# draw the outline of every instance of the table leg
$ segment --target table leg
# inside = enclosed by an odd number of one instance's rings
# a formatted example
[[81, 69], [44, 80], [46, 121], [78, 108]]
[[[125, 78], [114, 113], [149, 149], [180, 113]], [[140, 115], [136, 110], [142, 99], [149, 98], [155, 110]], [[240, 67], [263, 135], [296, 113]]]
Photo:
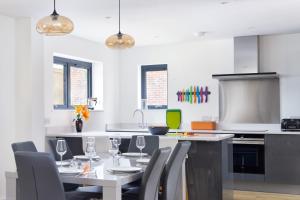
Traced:
[[106, 187], [108, 186], [103, 187], [103, 200], [119, 200], [123, 199], [120, 197], [122, 196], [121, 187], [119, 184], [118, 186], [112, 187]]
[[19, 190], [19, 182], [17, 177], [16, 172], [6, 172], [6, 199], [9, 200], [18, 200], [20, 199]]

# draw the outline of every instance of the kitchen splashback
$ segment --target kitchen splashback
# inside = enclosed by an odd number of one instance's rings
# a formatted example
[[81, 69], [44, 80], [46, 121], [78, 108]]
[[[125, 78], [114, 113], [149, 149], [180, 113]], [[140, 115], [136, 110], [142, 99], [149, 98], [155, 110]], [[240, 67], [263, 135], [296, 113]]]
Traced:
[[235, 123], [272, 124], [276, 124], [280, 123], [280, 95], [279, 78], [271, 78], [267, 79], [262, 79], [240, 80], [219, 80], [219, 87], [220, 93], [219, 98], [220, 109], [219, 113], [221, 123]]

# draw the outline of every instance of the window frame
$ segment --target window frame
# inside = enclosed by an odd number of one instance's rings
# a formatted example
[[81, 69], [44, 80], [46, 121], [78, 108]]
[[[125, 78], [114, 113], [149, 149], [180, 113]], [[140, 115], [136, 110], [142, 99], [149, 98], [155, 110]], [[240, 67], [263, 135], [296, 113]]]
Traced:
[[142, 65], [141, 68], [141, 99], [147, 99], [147, 86], [146, 81], [147, 83], [146, 77], [146, 73], [150, 71], [166, 71], [167, 73], [167, 105], [148, 105], [148, 102], [147, 105], [147, 109], [153, 110], [164, 109], [168, 109], [168, 68], [167, 64], [156, 64], [154, 65]]
[[92, 96], [92, 63], [81, 61], [66, 58], [55, 56], [53, 58], [53, 64], [56, 64], [63, 65], [64, 69], [64, 104], [59, 105], [55, 105], [53, 104], [54, 109], [56, 110], [60, 109], [61, 110], [66, 109], [64, 110], [70, 109], [74, 109], [74, 106], [71, 105], [71, 80], [70, 71], [71, 67], [81, 68], [87, 70], [87, 98], [91, 98]]

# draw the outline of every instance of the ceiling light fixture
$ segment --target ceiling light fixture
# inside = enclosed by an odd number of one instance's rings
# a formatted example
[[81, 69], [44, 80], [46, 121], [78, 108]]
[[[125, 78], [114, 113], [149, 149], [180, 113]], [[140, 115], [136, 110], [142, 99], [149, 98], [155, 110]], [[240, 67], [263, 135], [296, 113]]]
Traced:
[[227, 1], [222, 1], [221, 4], [224, 5], [225, 5], [230, 3]]
[[194, 36], [197, 37], [202, 37], [206, 36], [207, 32], [194, 32]]
[[49, 16], [45, 17], [38, 21], [37, 25], [36, 26], [36, 30], [41, 34], [49, 36], [60, 36], [68, 34], [72, 32], [74, 28], [73, 22], [68, 18], [64, 16], [59, 15], [56, 10], [56, 0], [54, 0], [54, 9], [53, 13]]
[[135, 41], [133, 37], [127, 34], [125, 34], [121, 33], [120, 24], [121, 26], [120, 8], [120, 0], [119, 1], [119, 31], [118, 33], [111, 36], [106, 39], [106, 46], [113, 49], [121, 49], [130, 48], [134, 46], [135, 45]]

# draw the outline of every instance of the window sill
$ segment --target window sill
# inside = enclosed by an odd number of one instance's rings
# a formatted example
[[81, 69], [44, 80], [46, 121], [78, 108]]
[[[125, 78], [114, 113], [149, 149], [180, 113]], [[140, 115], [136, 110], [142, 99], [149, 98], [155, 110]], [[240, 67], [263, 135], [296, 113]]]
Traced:
[[104, 112], [104, 109], [99, 109], [101, 110], [90, 110], [90, 112]]
[[[74, 109], [53, 109], [53, 111], [63, 111], [74, 112]], [[96, 112], [104, 112], [104, 109], [98, 109], [94, 110], [89, 110], [91, 113]]]

